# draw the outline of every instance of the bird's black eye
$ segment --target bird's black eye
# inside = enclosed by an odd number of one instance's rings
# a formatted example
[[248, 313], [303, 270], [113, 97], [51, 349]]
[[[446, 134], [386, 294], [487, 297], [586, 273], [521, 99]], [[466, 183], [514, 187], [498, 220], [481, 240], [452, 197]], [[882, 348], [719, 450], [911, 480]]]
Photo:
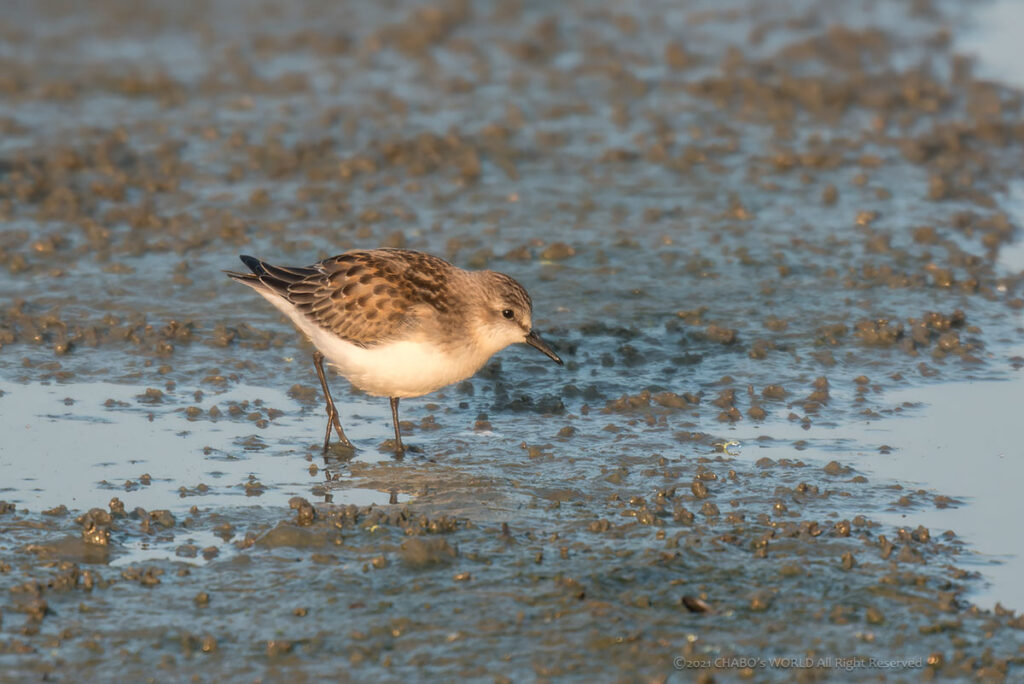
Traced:
[[511, 309], [505, 309], [501, 312], [503, 316], [503, 317], [507, 319], [512, 319], [516, 316], [515, 315], [514, 311]]

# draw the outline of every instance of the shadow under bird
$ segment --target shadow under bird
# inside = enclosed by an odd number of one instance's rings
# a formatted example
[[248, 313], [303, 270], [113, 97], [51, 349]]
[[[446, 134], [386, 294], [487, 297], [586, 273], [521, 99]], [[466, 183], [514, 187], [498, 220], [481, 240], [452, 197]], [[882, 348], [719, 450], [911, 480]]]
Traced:
[[355, 387], [373, 396], [389, 396], [394, 426], [396, 453], [404, 453], [398, 417], [399, 399], [424, 395], [469, 377], [476, 373], [492, 355], [514, 343], [525, 343], [541, 351], [560, 366], [563, 362], [532, 328], [532, 301], [525, 289], [512, 278], [499, 272], [463, 270], [435, 256], [412, 250], [383, 248], [345, 252], [307, 267], [280, 267], [246, 255], [239, 256], [252, 273], [227, 272], [231, 278], [251, 287], [291, 319], [316, 348], [312, 359], [325, 396], [328, 419], [323, 449], [328, 450], [332, 426], [343, 446], [352, 447], [344, 431], [323, 370], [324, 358]]

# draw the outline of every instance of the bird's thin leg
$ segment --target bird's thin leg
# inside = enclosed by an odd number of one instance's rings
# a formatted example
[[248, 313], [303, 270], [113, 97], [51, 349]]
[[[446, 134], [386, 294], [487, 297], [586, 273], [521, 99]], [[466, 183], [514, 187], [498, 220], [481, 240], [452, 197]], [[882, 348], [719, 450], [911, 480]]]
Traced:
[[390, 397], [390, 402], [392, 414], [395, 434], [396, 450], [397, 455], [404, 455], [405, 451], [402, 441], [400, 432], [398, 411], [399, 401], [399, 397]]
[[317, 350], [313, 355], [314, 365], [321, 383], [325, 398], [328, 418], [323, 449], [324, 454], [328, 451], [329, 442], [332, 425], [337, 433], [340, 441], [345, 447], [352, 447], [351, 443], [345, 435], [340, 422], [339, 416], [332, 398], [326, 379], [322, 363], [325, 356]]

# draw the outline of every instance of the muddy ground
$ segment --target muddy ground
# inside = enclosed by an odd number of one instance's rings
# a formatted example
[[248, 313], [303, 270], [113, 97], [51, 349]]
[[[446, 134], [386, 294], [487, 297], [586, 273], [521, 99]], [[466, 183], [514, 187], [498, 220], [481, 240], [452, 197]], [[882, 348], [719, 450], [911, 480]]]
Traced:
[[[247, 681], [473, 679], [501, 681], [815, 681], [1018, 680], [1024, 671], [1023, 619], [1012, 610], [972, 602], [985, 577], [969, 539], [915, 522], [929, 510], [971, 507], [959, 494], [874, 475], [876, 464], [898, 460], [904, 445], [834, 439], [835, 429], [887, 420], [912, 408], [886, 394], [962, 379], [1008, 379], [1020, 368], [1024, 272], [999, 260], [1021, 235], [1005, 204], [1007, 183], [1024, 172], [1022, 93], [979, 78], [953, 42], [968, 20], [959, 7], [935, 2], [649, 2], [640, 6], [533, 2], [366, 3], [98, 2], [73, 9], [63, 2], [8, 2], [0, 31], [0, 517], [0, 681]], [[387, 404], [332, 381], [357, 452], [319, 455], [324, 416], [308, 347], [274, 309], [222, 275], [244, 252], [299, 266], [355, 246], [422, 248], [466, 267], [507, 271], [531, 290], [537, 326], [568, 362], [560, 369], [527, 347], [505, 350], [472, 380], [403, 405], [404, 432], [417, 451], [393, 460]], [[1014, 538], [1019, 520], [997, 521]]]

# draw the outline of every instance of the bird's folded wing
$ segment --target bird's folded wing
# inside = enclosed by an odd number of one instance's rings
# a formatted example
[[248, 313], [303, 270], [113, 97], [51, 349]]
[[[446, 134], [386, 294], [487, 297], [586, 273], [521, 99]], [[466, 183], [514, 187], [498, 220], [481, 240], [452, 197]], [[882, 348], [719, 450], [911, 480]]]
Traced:
[[421, 315], [431, 308], [442, 314], [450, 304], [443, 295], [447, 288], [446, 263], [427, 254], [404, 252], [400, 256], [387, 250], [370, 250], [345, 253], [314, 265], [315, 272], [290, 282], [284, 294], [296, 307], [317, 324], [349, 342], [364, 347], [371, 347], [407, 336], [417, 324]]

